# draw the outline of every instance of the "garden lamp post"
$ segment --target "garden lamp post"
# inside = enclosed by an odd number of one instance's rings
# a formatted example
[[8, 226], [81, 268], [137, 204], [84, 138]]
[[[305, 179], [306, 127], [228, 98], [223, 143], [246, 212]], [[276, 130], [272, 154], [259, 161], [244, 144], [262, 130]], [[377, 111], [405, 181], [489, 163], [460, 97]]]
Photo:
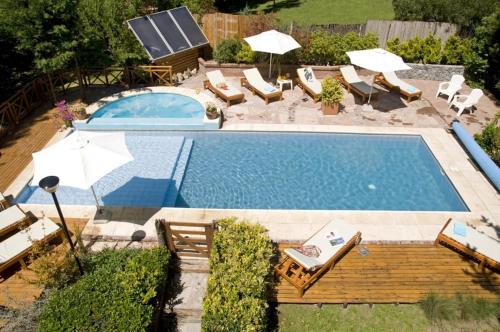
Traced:
[[72, 240], [70, 235], [57, 198], [55, 192], [57, 191], [59, 184], [59, 178], [56, 176], [47, 176], [40, 180], [39, 187], [45, 191], [51, 194], [55, 204], [62, 225], [63, 231], [69, 243], [76, 262], [78, 266], [80, 274], [83, 275], [84, 273], [81, 263], [76, 253], [75, 247]]

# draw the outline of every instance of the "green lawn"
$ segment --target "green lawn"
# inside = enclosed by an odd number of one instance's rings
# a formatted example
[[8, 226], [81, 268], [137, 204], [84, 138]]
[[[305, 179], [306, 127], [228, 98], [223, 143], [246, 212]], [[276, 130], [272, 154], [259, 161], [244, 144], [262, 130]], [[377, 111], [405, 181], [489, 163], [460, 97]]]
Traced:
[[466, 331], [498, 331], [499, 323], [494, 317], [478, 322], [466, 322], [457, 320], [452, 322], [445, 322], [438, 326], [432, 325], [418, 305], [376, 305], [371, 309], [366, 305], [352, 305], [343, 310], [340, 305], [323, 305], [321, 309], [313, 305], [294, 305], [288, 304], [278, 306], [279, 331], [290, 332], [359, 331], [436, 331], [440, 330], [451, 331], [459, 330]]
[[[390, 20], [394, 18], [394, 13], [392, 5], [392, 0], [276, 0], [276, 14], [282, 23], [288, 23], [293, 21], [299, 24], [319, 24], [340, 23], [344, 24], [363, 23], [370, 19], [379, 20]], [[250, 1], [251, 11], [272, 11], [273, 0], [252, 4]]]

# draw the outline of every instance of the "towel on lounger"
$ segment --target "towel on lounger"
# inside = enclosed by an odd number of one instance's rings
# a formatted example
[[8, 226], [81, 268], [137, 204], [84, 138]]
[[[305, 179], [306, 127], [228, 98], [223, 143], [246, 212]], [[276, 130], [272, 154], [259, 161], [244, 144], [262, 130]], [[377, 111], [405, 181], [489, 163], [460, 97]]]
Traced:
[[467, 232], [466, 225], [465, 225], [461, 223], [455, 223], [454, 226], [454, 231], [453, 229], [454, 234], [460, 236], [465, 237]]
[[263, 89], [267, 92], [274, 92], [276, 89], [272, 87], [266, 87]]

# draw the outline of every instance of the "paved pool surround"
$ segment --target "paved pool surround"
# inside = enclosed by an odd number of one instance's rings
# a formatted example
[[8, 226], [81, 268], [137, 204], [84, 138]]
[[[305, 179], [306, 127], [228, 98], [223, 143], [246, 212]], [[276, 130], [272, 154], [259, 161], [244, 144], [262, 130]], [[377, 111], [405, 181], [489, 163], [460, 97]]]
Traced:
[[[83, 232], [83, 237], [87, 239], [94, 238], [129, 241], [133, 240], [156, 241], [156, 236], [154, 223], [156, 219], [197, 222], [202, 220], [209, 221], [232, 216], [260, 223], [267, 228], [272, 239], [276, 241], [300, 241], [305, 240], [326, 223], [332, 220], [351, 224], [362, 232], [364, 242], [428, 243], [434, 241], [438, 233], [448, 218], [455, 217], [470, 223], [494, 238], [499, 238], [491, 225], [500, 226], [500, 198], [496, 191], [479, 170], [475, 168], [455, 138], [445, 130], [440, 128], [408, 128], [299, 125], [239, 124], [226, 126], [226, 130], [263, 131], [321, 132], [384, 134], [421, 135], [466, 204], [470, 211], [466, 212], [362, 211], [249, 210], [173, 208], [112, 208], [113, 214], [112, 220], [105, 224], [96, 224], [92, 221], [95, 214], [95, 206], [63, 206], [63, 212], [67, 217], [90, 218]], [[57, 217], [56, 209], [51, 205], [21, 204], [22, 208], [32, 211], [37, 216], [45, 215], [51, 217]], [[24, 171], [5, 193], [16, 195], [32, 176], [32, 164]]]

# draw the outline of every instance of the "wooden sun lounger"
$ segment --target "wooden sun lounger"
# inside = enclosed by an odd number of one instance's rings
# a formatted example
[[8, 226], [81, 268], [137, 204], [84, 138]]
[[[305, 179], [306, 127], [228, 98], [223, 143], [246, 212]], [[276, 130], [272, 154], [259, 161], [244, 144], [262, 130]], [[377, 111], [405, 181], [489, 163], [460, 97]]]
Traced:
[[231, 102], [240, 100], [241, 102], [245, 101], [244, 95], [240, 90], [232, 94], [226, 93], [226, 90], [217, 87], [215, 81], [222, 83], [222, 82], [226, 83], [229, 88], [233, 90], [237, 90], [229, 84], [225, 82], [225, 79], [219, 69], [215, 71], [209, 72], [205, 75], [209, 78], [203, 82], [204, 89], [207, 89], [226, 102], [227, 107], [231, 107]]
[[[350, 239], [346, 242], [323, 264], [312, 268], [301, 262], [296, 258], [292, 257], [292, 251], [285, 250], [284, 256], [275, 269], [276, 276], [281, 276], [296, 288], [298, 292], [298, 296], [302, 297], [305, 291], [324, 274], [327, 270], [331, 270], [340, 259], [355, 246], [361, 241], [361, 232], [351, 232]], [[326, 240], [325, 228], [329, 227], [330, 224], [322, 228], [303, 244], [306, 245], [316, 238], [316, 241], [324, 235]]]
[[[479, 262], [481, 268], [488, 266], [500, 272], [500, 242], [482, 233], [471, 227], [466, 226], [466, 237], [461, 237], [460, 239], [458, 235], [453, 234], [452, 226], [459, 221], [450, 218], [445, 224], [439, 233], [434, 243], [436, 246], [439, 244], [455, 250]], [[490, 249], [489, 253], [486, 252]]]
[[24, 213], [17, 205], [13, 205], [2, 211], [0, 211], [0, 238], [10, 233], [24, 225], [31, 223], [31, 218]]
[[4, 197], [2, 193], [0, 193], [0, 211], [5, 209], [9, 207], [10, 205], [6, 198]]
[[[406, 87], [412, 86], [407, 83], [401, 80], [393, 73], [394, 77], [390, 80], [385, 77], [384, 73], [380, 73], [375, 76], [375, 82], [384, 86], [390, 90], [393, 91], [393, 90], [398, 92], [402, 95], [406, 97], [407, 101], [410, 102], [413, 98], [420, 99], [422, 95], [422, 91], [419, 90], [413, 87], [415, 90], [415, 92], [410, 92]], [[396, 79], [399, 84], [395, 84]]]
[[[369, 92], [371, 88], [371, 98], [374, 99], [378, 97], [379, 92], [376, 88], [372, 87], [368, 84], [360, 79], [352, 66], [347, 66], [340, 69], [348, 70], [347, 71], [353, 76], [345, 78], [341, 70], [341, 74], [337, 75], [336, 78], [348, 91], [350, 93], [354, 93], [361, 97], [363, 102], [365, 102], [369, 99], [370, 92]], [[346, 68], [351, 67], [353, 68]]]
[[[38, 241], [42, 243], [47, 243], [56, 238], [61, 237], [62, 233], [62, 229], [56, 224], [48, 218], [44, 218], [34, 223], [25, 229], [13, 235], [0, 243], [0, 273], [15, 264], [19, 262], [23, 268], [26, 266], [24, 260], [30, 253], [33, 247], [33, 242]], [[0, 280], [2, 280], [1, 275]]]
[[282, 100], [282, 92], [276, 88], [274, 92], [269, 92], [262, 90], [255, 84], [250, 83], [251, 79], [249, 79], [249, 76], [254, 76], [253, 78], [256, 80], [262, 81], [262, 84], [266, 84], [270, 86], [268, 83], [263, 80], [260, 74], [256, 68], [252, 68], [244, 71], [245, 76], [240, 79], [241, 86], [248, 88], [252, 93], [253, 95], [257, 94], [265, 100], [265, 104], [267, 105], [271, 99], [278, 98], [278, 100]]
[[[297, 71], [298, 76], [296, 79], [296, 85], [300, 87], [303, 91], [305, 93], [307, 92], [313, 99], [315, 103], [319, 101], [321, 98], [321, 92], [315, 91], [308, 83], [303, 76], [304, 68], [298, 68]], [[313, 76], [313, 80], [317, 82], [316, 78]], [[312, 69], [308, 68], [310, 69], [313, 74]]]

